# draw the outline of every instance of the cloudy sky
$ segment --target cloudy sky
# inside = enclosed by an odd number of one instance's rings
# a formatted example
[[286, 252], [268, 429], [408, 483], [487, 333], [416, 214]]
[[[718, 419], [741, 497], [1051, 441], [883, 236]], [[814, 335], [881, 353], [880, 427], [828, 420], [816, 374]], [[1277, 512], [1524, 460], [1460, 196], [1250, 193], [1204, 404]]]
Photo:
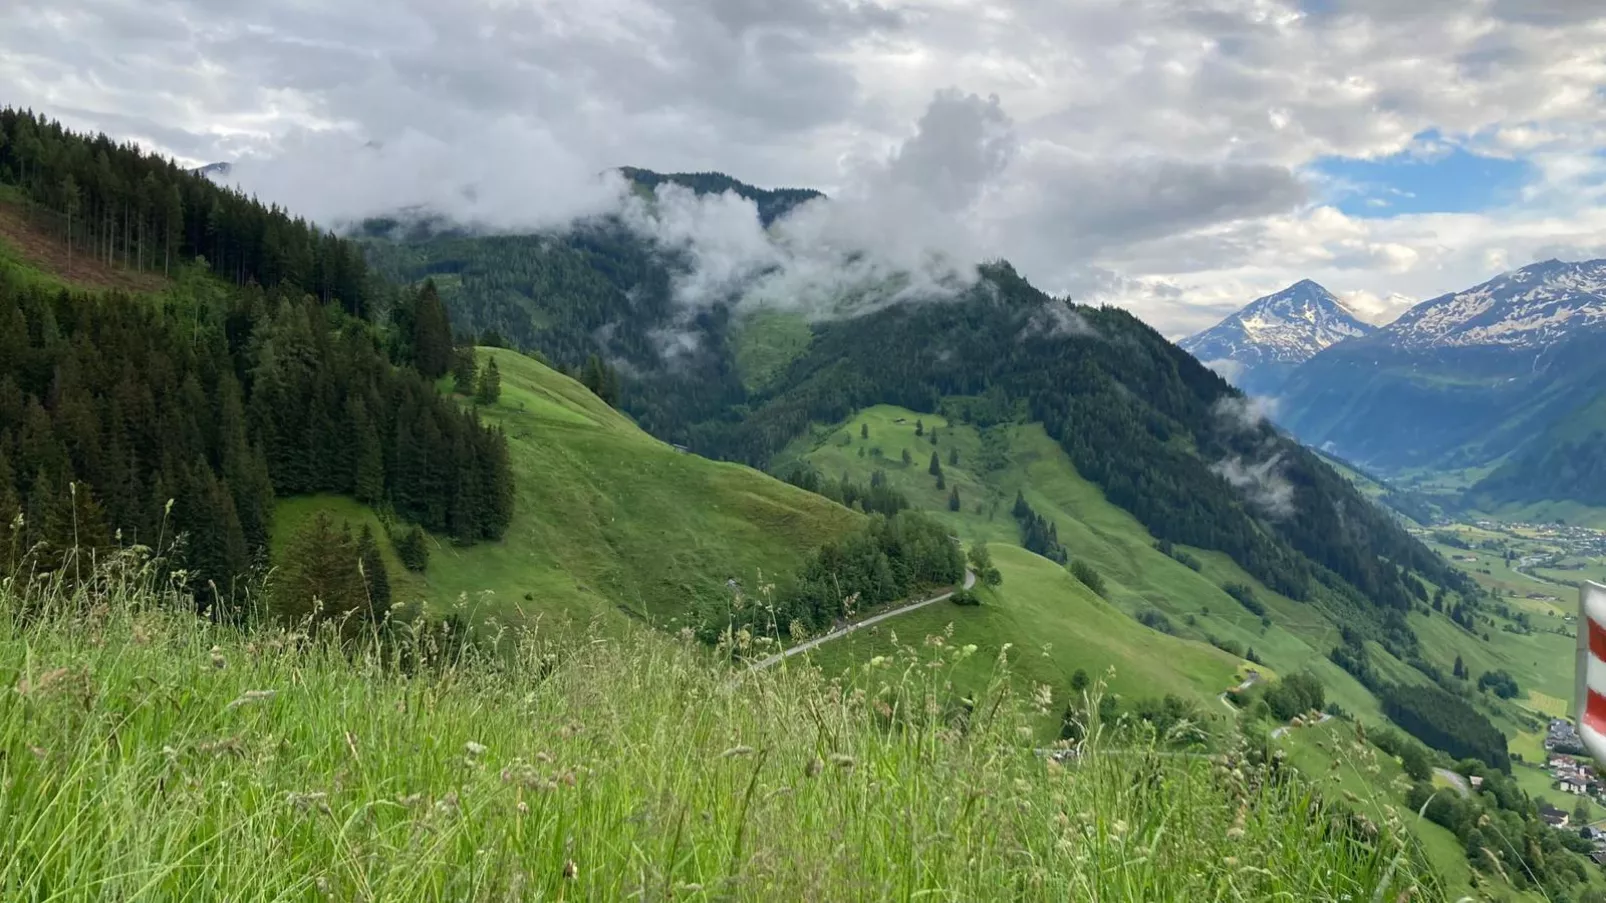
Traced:
[[665, 170], [718, 169], [762, 186], [805, 185], [856, 200], [875, 233], [1011, 261], [1046, 290], [1127, 305], [1172, 337], [1206, 326], [1255, 297], [1307, 277], [1369, 309], [1458, 289], [1534, 259], [1606, 255], [1606, 3], [1595, 0], [454, 0], [12, 0], [0, 5], [0, 102], [35, 107], [74, 127], [132, 139], [190, 162], [241, 160], [251, 188], [324, 220], [468, 194], [483, 220], [546, 226], [593, 209], [595, 173], [624, 163]]

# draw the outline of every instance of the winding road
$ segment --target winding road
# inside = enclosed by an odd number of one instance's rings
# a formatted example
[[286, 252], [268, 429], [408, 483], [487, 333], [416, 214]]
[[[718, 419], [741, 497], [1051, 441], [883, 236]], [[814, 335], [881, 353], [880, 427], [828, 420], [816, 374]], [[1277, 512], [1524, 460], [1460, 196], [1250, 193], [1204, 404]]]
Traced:
[[[916, 601], [839, 628], [753, 663], [750, 667], [754, 671], [768, 668], [791, 656], [805, 652], [822, 644], [883, 621], [951, 598], [957, 590], [951, 590], [923, 600]], [[976, 575], [967, 568], [962, 589], [972, 589], [976, 582]]]

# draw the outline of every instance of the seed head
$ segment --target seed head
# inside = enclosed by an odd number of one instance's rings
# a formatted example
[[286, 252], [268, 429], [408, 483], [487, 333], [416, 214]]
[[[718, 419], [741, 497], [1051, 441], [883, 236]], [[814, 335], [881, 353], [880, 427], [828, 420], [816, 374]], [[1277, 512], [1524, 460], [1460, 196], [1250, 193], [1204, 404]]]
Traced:
[[577, 879], [579, 872], [576, 862], [572, 859], [566, 859], [562, 869], [563, 878], [568, 881], [573, 881]]
[[464, 746], [464, 750], [470, 757], [482, 755], [487, 751], [487, 747], [475, 741], [467, 741]]
[[823, 769], [825, 763], [817, 756], [812, 758], [806, 763], [804, 771], [806, 776], [811, 778], [819, 775]]

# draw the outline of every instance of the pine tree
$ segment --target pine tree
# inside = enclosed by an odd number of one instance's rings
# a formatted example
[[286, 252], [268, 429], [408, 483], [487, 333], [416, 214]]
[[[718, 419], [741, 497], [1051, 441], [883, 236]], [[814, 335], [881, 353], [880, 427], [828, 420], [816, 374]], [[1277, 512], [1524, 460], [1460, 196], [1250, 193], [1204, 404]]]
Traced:
[[924, 428], [923, 421], [917, 418], [915, 433], [917, 437], [924, 435]]
[[413, 356], [415, 368], [428, 379], [436, 379], [446, 374], [452, 364], [453, 340], [450, 322], [433, 280], [426, 280], [415, 302], [413, 329]]
[[928, 474], [936, 476], [942, 476], [942, 468], [938, 453], [933, 451], [931, 455], [928, 467]]
[[452, 372], [454, 380], [454, 392], [466, 396], [474, 394], [476, 387], [477, 361], [474, 347], [470, 345], [463, 345], [455, 348]]
[[955, 512], [959, 511], [961, 507], [961, 502], [957, 484], [951, 490], [948, 499], [948, 507], [950, 511]]
[[272, 586], [271, 597], [275, 614], [290, 624], [344, 617], [350, 612], [367, 612], [368, 588], [359, 566], [359, 552], [347, 526], [337, 526], [327, 513], [319, 512], [291, 538]]
[[869, 436], [869, 429], [867, 423], [861, 423], [860, 438], [868, 440]]
[[929, 434], [930, 443], [934, 446], [938, 446], [938, 429], [934, 426]]
[[377, 622], [382, 620], [389, 611], [392, 599], [389, 578], [379, 549], [370, 526], [364, 524], [358, 540], [358, 552], [367, 589], [369, 603], [371, 607], [370, 617]]
[[939, 472], [936, 477], [936, 488], [939, 490], [946, 488], [946, 484], [945, 475]]
[[72, 253], [73, 219], [80, 207], [80, 195], [77, 180], [69, 173], [64, 178], [61, 185], [61, 190], [63, 197], [63, 209], [66, 214], [67, 222], [67, 264], [66, 269], [69, 277], [71, 273]]
[[476, 395], [476, 401], [483, 405], [493, 405], [497, 403], [500, 397], [500, 378], [499, 369], [494, 358], [490, 358], [481, 370]]

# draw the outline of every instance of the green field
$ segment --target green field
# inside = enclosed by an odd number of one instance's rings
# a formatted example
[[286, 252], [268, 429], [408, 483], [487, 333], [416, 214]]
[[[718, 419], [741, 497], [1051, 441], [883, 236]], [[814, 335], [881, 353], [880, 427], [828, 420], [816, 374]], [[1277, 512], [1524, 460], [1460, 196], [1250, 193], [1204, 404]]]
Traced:
[[[428, 572], [421, 578], [404, 574], [391, 557], [400, 602], [420, 598], [437, 607], [463, 602], [482, 615], [525, 621], [551, 617], [578, 621], [623, 613], [675, 630], [695, 599], [729, 599], [728, 579], [752, 585], [760, 575], [795, 568], [813, 548], [853, 528], [863, 518], [829, 501], [739, 465], [712, 461], [681, 452], [645, 433], [576, 382], [527, 357], [506, 350], [480, 348], [480, 360], [494, 356], [503, 377], [500, 403], [479, 409], [482, 419], [506, 431], [517, 490], [515, 519], [501, 542], [464, 546], [433, 540]], [[275, 547], [282, 547], [285, 535], [314, 510], [329, 510], [349, 520], [373, 516], [346, 499], [294, 498], [280, 501], [275, 514]]]
[[793, 361], [806, 351], [812, 339], [812, 331], [808, 322], [799, 314], [772, 310], [757, 310], [743, 317], [734, 330], [735, 360], [743, 382], [750, 389], [757, 390], [768, 386]]
[[[845, 474], [858, 483], [868, 482], [873, 472], [882, 469], [889, 484], [906, 494], [914, 505], [944, 519], [963, 540], [1018, 545], [1019, 528], [1009, 510], [1019, 490], [1035, 510], [1052, 521], [1071, 556], [1091, 563], [1106, 580], [1108, 602], [1131, 617], [1152, 609], [1166, 615], [1178, 636], [1201, 643], [1210, 636], [1254, 649], [1270, 673], [1313, 672], [1328, 686], [1329, 695], [1348, 710], [1377, 720], [1382, 717], [1374, 697], [1326, 657], [1326, 651], [1338, 641], [1338, 628], [1317, 609], [1272, 593], [1223, 554], [1196, 549], [1185, 549], [1203, 564], [1198, 573], [1155, 549], [1153, 537], [1132, 515], [1108, 502], [1098, 488], [1081, 477], [1062, 449], [1036, 424], [1006, 424], [986, 430], [891, 406], [868, 408], [843, 424], [819, 428], [789, 449], [782, 462], [803, 459], [833, 481]], [[1220, 588], [1229, 582], [1250, 585], [1269, 610], [1269, 627]], [[978, 638], [982, 642], [1014, 642], [1019, 647], [1033, 644], [1035, 626], [1017, 620], [1018, 635], [1001, 635], [1002, 621]], [[932, 452], [938, 452], [948, 488], [959, 486], [961, 511], [948, 511], [948, 489], [938, 490], [927, 466]], [[938, 445], [914, 434], [917, 419], [927, 431], [937, 429]], [[1196, 699], [1219, 709], [1213, 697], [1227, 686], [1223, 684]], [[1198, 673], [1186, 675], [1185, 684], [1204, 684]], [[912, 464], [902, 465], [902, 451], [909, 450]], [[958, 450], [958, 464], [948, 463], [953, 450]]]
[[1219, 722], [1230, 713], [1212, 697], [1237, 682], [1241, 660], [1204, 643], [1176, 638], [1145, 627], [1089, 591], [1059, 565], [1016, 546], [994, 544], [989, 548], [1005, 580], [997, 589], [980, 589], [981, 606], [961, 606], [945, 603], [928, 606], [825, 645], [807, 655], [827, 673], [837, 673], [878, 656], [888, 656], [905, 647], [922, 647], [930, 637], [941, 637], [945, 645], [976, 645], [979, 651], [958, 672], [963, 688], [984, 686], [1005, 648], [1012, 672], [1032, 686], [1047, 685], [1062, 705], [1074, 671], [1082, 669], [1095, 679], [1108, 675], [1108, 688], [1122, 697], [1151, 697], [1170, 693], [1201, 701], [1200, 714]]
[[1337, 813], [1304, 783], [1273, 780], [1253, 762], [1229, 760], [1236, 781], [1210, 759], [1149, 756], [1140, 748], [1064, 766], [1037, 757], [1022, 737], [1039, 711], [1002, 680], [977, 697], [977, 716], [958, 728], [928, 701], [943, 694], [965, 652], [949, 646], [892, 663], [873, 697], [848, 692], [816, 671], [799, 667], [755, 673], [734, 693], [730, 669], [698, 647], [638, 628], [555, 647], [541, 631], [514, 630], [497, 655], [403, 671], [377, 650], [337, 646], [333, 630], [309, 637], [270, 628], [249, 634], [193, 615], [190, 600], [150, 582], [149, 572], [112, 570], [85, 595], [65, 594], [45, 583], [0, 584], [0, 763], [0, 897], [7, 900], [230, 901], [329, 900], [1020, 900], [1443, 900], [1434, 876], [1418, 870], [1390, 829], [1367, 839], [1332, 829]]

